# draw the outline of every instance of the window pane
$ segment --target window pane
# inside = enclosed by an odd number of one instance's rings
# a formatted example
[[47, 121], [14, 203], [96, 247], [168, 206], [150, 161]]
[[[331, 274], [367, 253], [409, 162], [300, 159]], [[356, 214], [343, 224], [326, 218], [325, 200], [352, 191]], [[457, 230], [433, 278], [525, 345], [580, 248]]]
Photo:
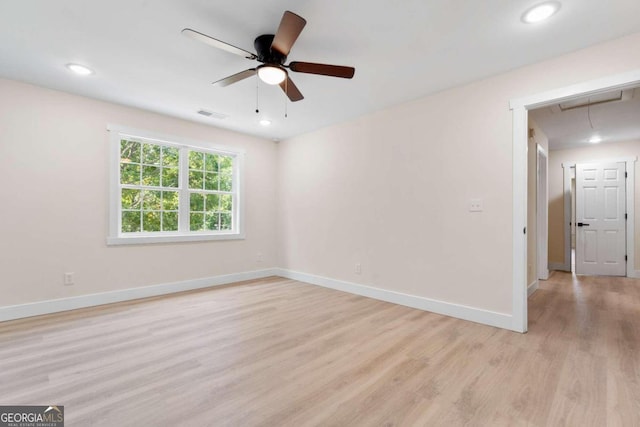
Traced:
[[189, 171], [189, 188], [192, 189], [203, 189], [203, 172], [197, 171]]
[[122, 184], [127, 184], [140, 185], [140, 166], [136, 164], [130, 164], [122, 163], [120, 166], [120, 176], [121, 174], [120, 180]]
[[208, 190], [213, 190], [217, 191], [218, 189], [218, 174], [216, 173], [211, 173], [207, 172], [206, 174], [205, 172], [205, 189]]
[[226, 173], [220, 175], [220, 191], [232, 191], [232, 175], [230, 174], [226, 174]]
[[[132, 137], [122, 134], [115, 141], [118, 146], [120, 157], [114, 160], [118, 162], [115, 166], [119, 167], [120, 182], [115, 191], [120, 191], [120, 199], [115, 207], [119, 210], [121, 228], [120, 233], [139, 235], [143, 233], [166, 233], [173, 236], [191, 231], [195, 234], [205, 231], [215, 234], [221, 230], [227, 234], [236, 224], [232, 224], [234, 218], [238, 218], [234, 203], [237, 195], [233, 180], [237, 173], [236, 155], [232, 153], [223, 153], [203, 148], [181, 146], [168, 142], [157, 142], [144, 136]], [[185, 199], [185, 190], [189, 195], [189, 200]]]
[[162, 209], [162, 191], [145, 191], [144, 193], [143, 210], [158, 210]]
[[232, 196], [230, 195], [220, 195], [220, 210], [223, 211], [231, 211], [232, 209]]
[[143, 144], [143, 148], [142, 152], [143, 156], [142, 163], [147, 164], [156, 165], [160, 165], [160, 156], [161, 148], [159, 145], [151, 144]]
[[204, 211], [204, 198], [202, 194], [198, 193], [191, 193], [190, 198], [190, 209], [192, 212], [199, 211]]
[[209, 194], [205, 196], [206, 198], [205, 203], [206, 209], [204, 210], [209, 211], [217, 211], [219, 208], [219, 196], [214, 194]]
[[190, 230], [192, 231], [196, 231], [203, 230], [204, 228], [204, 214], [202, 213], [191, 213], [190, 216]]
[[217, 172], [218, 168], [218, 160], [219, 156], [211, 154], [205, 153], [205, 170], [208, 171]]
[[233, 158], [228, 156], [220, 156], [219, 167], [220, 172], [222, 173], [226, 173], [230, 174], [232, 173], [233, 163]]
[[219, 214], [217, 213], [207, 213], [205, 217], [205, 228], [208, 230], [218, 230], [219, 218]]
[[172, 147], [162, 147], [162, 165], [166, 167], [179, 167], [179, 149]]
[[130, 189], [122, 189], [121, 200], [121, 205], [122, 209], [134, 209], [139, 210], [141, 206], [142, 195], [140, 190]]
[[203, 170], [204, 168], [203, 159], [204, 153], [193, 151], [189, 151], [189, 167], [190, 169], [199, 170]]
[[142, 177], [142, 185], [153, 186], [160, 186], [160, 167], [154, 166], [143, 166]]
[[143, 212], [143, 231], [150, 232], [161, 231], [160, 222], [160, 212], [150, 211], [152, 212]]
[[178, 210], [179, 200], [179, 193], [171, 191], [163, 191], [163, 210]]
[[139, 232], [141, 229], [141, 211], [123, 211], [122, 214], [122, 232], [126, 233], [129, 232]]
[[141, 155], [141, 144], [137, 142], [125, 140], [121, 140], [120, 149], [120, 156], [121, 162], [126, 163], [140, 163]]
[[172, 187], [177, 188], [179, 183], [179, 177], [178, 168], [170, 167], [163, 167], [162, 172], [162, 187]]
[[162, 212], [162, 231], [178, 231], [178, 212]]
[[222, 213], [220, 216], [220, 229], [223, 230], [231, 230], [232, 228], [232, 218], [231, 213]]

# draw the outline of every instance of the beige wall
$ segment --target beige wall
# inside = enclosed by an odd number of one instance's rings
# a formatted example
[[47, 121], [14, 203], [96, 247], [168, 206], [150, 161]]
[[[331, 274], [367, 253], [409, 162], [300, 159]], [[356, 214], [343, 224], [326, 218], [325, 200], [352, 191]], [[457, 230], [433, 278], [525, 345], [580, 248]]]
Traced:
[[[0, 199], [3, 203], [0, 224], [0, 261], [2, 306], [258, 269], [276, 266], [503, 313], [511, 313], [512, 243], [512, 116], [508, 106], [511, 99], [617, 73], [640, 69], [640, 57], [636, 54], [640, 33], [410, 102], [286, 141], [279, 144], [164, 116], [0, 79]], [[241, 241], [107, 247], [107, 122], [247, 149], [246, 186], [247, 240]], [[470, 198], [482, 198], [485, 210], [480, 213], [467, 212]], [[76, 286], [62, 286], [64, 271], [76, 272]], [[362, 264], [362, 275], [354, 274], [354, 263]], [[263, 252], [264, 262], [256, 263], [256, 252]]]
[[[410, 102], [282, 142], [279, 148], [279, 244], [282, 266], [289, 269], [503, 313], [512, 313], [512, 117], [509, 100], [609, 75], [640, 69], [640, 58], [637, 54], [640, 34], [630, 36]], [[469, 198], [483, 198], [483, 213], [468, 213]], [[362, 263], [362, 274], [354, 274], [354, 263]]]
[[529, 129], [533, 129], [534, 136], [528, 139], [528, 152], [527, 150], [528, 164], [527, 215], [527, 284], [530, 285], [538, 279], [537, 268], [537, 167], [537, 145], [540, 145], [548, 154], [548, 139], [546, 135], [533, 119], [529, 116]]
[[[564, 230], [563, 173], [562, 162], [583, 162], [631, 157], [636, 157], [640, 155], [640, 140], [617, 143], [604, 143], [583, 148], [551, 151], [549, 161], [549, 196], [550, 200], [549, 217], [549, 254], [551, 263], [564, 263]], [[636, 161], [635, 172], [635, 200], [634, 209], [636, 213], [635, 222], [635, 257], [634, 262], [636, 266], [640, 265], [640, 169]]]
[[[274, 185], [276, 176], [277, 146], [273, 142], [147, 112], [6, 80], [0, 80], [0, 196], [1, 203], [0, 224], [0, 306], [4, 306], [66, 297], [268, 268], [276, 266]], [[246, 240], [191, 243], [107, 247], [108, 151], [107, 123], [117, 124], [201, 141], [246, 149]], [[75, 286], [63, 286], [63, 272], [75, 272]], [[265, 261], [256, 263], [256, 252], [262, 252]]]

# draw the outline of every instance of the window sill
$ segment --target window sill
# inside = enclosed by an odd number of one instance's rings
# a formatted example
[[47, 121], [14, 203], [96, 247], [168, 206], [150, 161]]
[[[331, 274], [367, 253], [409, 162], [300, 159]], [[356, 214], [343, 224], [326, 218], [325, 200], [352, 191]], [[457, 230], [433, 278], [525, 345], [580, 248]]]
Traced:
[[245, 237], [243, 233], [210, 234], [206, 234], [188, 234], [162, 235], [151, 235], [147, 236], [143, 235], [108, 237], [107, 242], [107, 246], [130, 245], [138, 245], [144, 244], [167, 243], [194, 242], [208, 241], [231, 240], [243, 240]]

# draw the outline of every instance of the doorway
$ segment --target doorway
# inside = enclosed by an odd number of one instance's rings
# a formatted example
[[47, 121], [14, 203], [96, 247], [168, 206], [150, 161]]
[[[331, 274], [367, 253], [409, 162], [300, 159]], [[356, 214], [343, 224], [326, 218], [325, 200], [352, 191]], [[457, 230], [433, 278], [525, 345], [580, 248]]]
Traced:
[[[527, 173], [528, 111], [529, 110], [586, 96], [596, 95], [609, 91], [626, 89], [640, 86], [640, 70], [632, 72], [608, 77], [562, 88], [511, 101], [510, 106], [513, 112], [513, 166], [512, 170], [513, 186], [513, 220], [512, 224], [513, 254], [512, 264], [513, 268], [512, 310], [512, 330], [520, 332], [526, 332], [528, 327], [527, 300], [527, 237], [526, 233], [527, 215]], [[628, 210], [627, 233], [633, 228], [633, 210]], [[633, 268], [633, 254], [627, 249], [628, 256], [627, 271]]]

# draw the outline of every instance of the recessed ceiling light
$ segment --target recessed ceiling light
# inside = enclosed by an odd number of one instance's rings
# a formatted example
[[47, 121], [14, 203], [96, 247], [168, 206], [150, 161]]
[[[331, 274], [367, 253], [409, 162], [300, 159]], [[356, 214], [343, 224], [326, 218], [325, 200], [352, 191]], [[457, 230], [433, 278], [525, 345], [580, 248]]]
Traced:
[[526, 23], [537, 23], [545, 20], [549, 18], [557, 12], [560, 8], [561, 4], [556, 1], [551, 1], [538, 4], [527, 10], [522, 16], [522, 21]]
[[67, 68], [76, 74], [84, 76], [93, 74], [95, 72], [89, 68], [85, 66], [79, 64], [69, 63], [70, 64], [66, 64], [66, 68]]
[[602, 142], [602, 138], [600, 136], [596, 135], [593, 135], [589, 140], [590, 143], [595, 144]]
[[271, 121], [266, 119], [263, 119], [258, 122], [263, 126], [267, 126], [271, 125], [272, 122]]

